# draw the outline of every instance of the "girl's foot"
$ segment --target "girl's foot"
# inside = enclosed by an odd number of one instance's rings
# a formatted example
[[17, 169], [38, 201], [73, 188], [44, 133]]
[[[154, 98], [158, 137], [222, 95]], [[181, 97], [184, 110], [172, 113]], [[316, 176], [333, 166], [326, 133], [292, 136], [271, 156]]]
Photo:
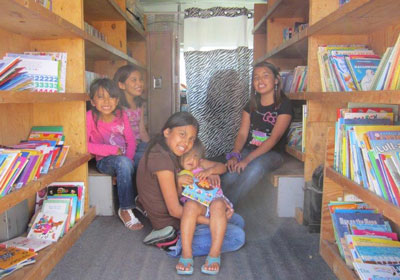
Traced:
[[125, 210], [119, 209], [118, 212], [118, 214], [125, 226], [131, 230], [139, 230], [143, 228], [143, 224], [136, 218], [131, 209]]
[[182, 275], [189, 275], [193, 274], [193, 258], [186, 258], [180, 257], [180, 258], [177, 265], [176, 266], [177, 274]]
[[207, 256], [205, 264], [201, 267], [201, 272], [207, 274], [214, 275], [218, 274], [220, 267], [220, 256], [216, 257], [213, 257]]

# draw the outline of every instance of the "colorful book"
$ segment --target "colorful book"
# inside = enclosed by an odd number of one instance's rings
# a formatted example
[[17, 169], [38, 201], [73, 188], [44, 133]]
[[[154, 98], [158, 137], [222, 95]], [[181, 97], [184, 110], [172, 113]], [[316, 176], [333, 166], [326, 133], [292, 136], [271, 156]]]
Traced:
[[39, 212], [35, 219], [29, 232], [27, 238], [45, 239], [44, 240], [56, 241], [62, 236], [66, 221], [68, 217], [68, 214], [48, 213]]
[[31, 251], [21, 249], [13, 247], [9, 247], [11, 248], [0, 248], [0, 269], [5, 270], [12, 267], [17, 265], [22, 262], [36, 256], [36, 253]]
[[185, 186], [182, 192], [182, 195], [198, 202], [206, 206], [209, 206], [211, 202], [214, 198], [218, 190], [218, 188], [204, 188], [199, 186], [200, 183], [200, 185], [206, 180], [199, 181], [198, 179], [194, 178], [194, 183], [190, 185]]
[[15, 247], [21, 249], [29, 251], [37, 252], [40, 250], [45, 248], [53, 243], [52, 241], [48, 240], [38, 239], [23, 237], [17, 237], [10, 240], [0, 243], [0, 246], [3, 246], [7, 248], [11, 247]]

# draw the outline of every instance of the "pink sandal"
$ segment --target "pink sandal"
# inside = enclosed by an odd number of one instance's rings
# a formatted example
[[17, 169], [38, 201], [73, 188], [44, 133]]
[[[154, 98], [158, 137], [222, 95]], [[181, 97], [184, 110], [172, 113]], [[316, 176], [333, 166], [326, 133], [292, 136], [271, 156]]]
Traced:
[[[129, 221], [125, 221], [122, 217], [121, 212], [123, 210], [119, 209], [118, 211], [118, 215], [123, 223], [124, 223], [125, 227], [129, 228], [131, 230], [139, 230], [143, 228], [143, 224], [136, 218], [131, 209], [125, 210], [129, 215], [130, 216], [130, 220]], [[133, 229], [132, 227], [133, 225]]]

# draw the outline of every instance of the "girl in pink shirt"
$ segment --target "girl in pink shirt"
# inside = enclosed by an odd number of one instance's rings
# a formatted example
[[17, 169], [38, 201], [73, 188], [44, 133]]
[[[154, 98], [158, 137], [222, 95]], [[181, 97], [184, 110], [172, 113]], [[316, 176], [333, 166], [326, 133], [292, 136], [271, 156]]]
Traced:
[[135, 154], [136, 142], [126, 114], [119, 106], [119, 89], [115, 83], [109, 79], [104, 78], [95, 80], [91, 85], [90, 90], [90, 96], [92, 109], [87, 112], [87, 129], [88, 149], [90, 153], [96, 156], [96, 167], [102, 173], [108, 174], [117, 178], [117, 188], [120, 207], [118, 214], [125, 226], [132, 230], [138, 230], [144, 227], [131, 211], [135, 206], [132, 180], [134, 172], [134, 164], [133, 159]]

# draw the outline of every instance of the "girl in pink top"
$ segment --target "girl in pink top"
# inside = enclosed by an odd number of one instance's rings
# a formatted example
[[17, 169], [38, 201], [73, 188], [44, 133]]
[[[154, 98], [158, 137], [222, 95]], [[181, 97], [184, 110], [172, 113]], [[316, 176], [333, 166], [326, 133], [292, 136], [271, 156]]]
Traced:
[[131, 211], [135, 206], [132, 180], [134, 172], [134, 166], [133, 159], [135, 154], [136, 142], [126, 114], [119, 106], [119, 90], [115, 83], [109, 79], [104, 78], [95, 80], [91, 85], [90, 90], [90, 96], [92, 109], [87, 112], [87, 129], [88, 149], [90, 153], [96, 156], [96, 167], [102, 173], [108, 174], [117, 178], [117, 185], [120, 208], [118, 214], [125, 226], [132, 230], [138, 230], [144, 227]]
[[126, 65], [119, 68], [114, 75], [114, 82], [118, 85], [121, 90], [120, 103], [127, 115], [128, 115], [129, 121], [136, 139], [137, 146], [134, 160], [135, 164], [135, 170], [137, 170], [140, 158], [143, 156], [149, 140], [149, 136], [145, 127], [144, 118], [144, 103], [145, 101], [142, 96], [144, 88], [143, 76], [140, 70], [136, 67], [132, 65]]

